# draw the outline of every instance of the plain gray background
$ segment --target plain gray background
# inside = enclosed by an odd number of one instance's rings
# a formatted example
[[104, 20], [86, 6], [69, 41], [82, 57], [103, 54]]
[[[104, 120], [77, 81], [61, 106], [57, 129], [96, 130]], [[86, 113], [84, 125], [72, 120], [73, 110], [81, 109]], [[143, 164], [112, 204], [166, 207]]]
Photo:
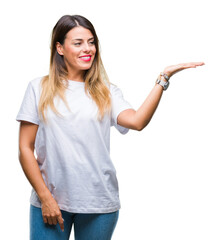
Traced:
[[176, 1], [172, 0], [137, 1], [100, 1], [96, 0], [70, 1], [66, 0], [60, 1], [26, 1], [7, 1], [0, 8], [1, 40], [1, 92], [0, 96], [1, 118], [1, 168], [0, 172], [1, 192], [1, 235], [6, 239], [28, 239], [29, 231], [29, 200], [31, 187], [22, 170], [18, 158], [18, 132], [19, 124], [15, 119], [29, 81], [36, 77], [48, 74], [50, 51], [49, 47], [52, 28], [61, 16], [67, 14], [78, 14], [87, 17], [94, 25], [101, 44], [101, 52], [104, 65], [111, 81], [120, 87], [126, 100], [130, 102], [137, 111], [153, 87], [158, 74], [167, 66], [184, 62], [203, 61], [206, 65], [193, 69], [184, 70], [171, 78], [169, 88], [163, 95], [159, 106], [149, 125], [140, 132], [132, 130], [126, 135], [122, 135], [113, 128], [111, 134], [111, 156], [117, 171], [121, 203], [120, 217], [114, 233], [113, 240], [131, 239], [166, 240], [216, 240], [220, 238], [220, 212], [219, 171], [220, 165], [219, 142], [220, 126], [219, 108], [220, 98], [219, 67], [220, 43], [219, 28], [220, 17], [217, 1], [211, 0], [207, 1], [195, 0]]

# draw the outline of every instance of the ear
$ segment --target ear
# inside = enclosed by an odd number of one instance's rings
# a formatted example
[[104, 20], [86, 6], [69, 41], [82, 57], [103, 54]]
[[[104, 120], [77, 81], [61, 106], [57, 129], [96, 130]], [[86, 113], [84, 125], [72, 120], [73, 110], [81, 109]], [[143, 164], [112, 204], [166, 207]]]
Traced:
[[56, 42], [56, 48], [59, 55], [63, 55], [63, 46], [58, 42]]

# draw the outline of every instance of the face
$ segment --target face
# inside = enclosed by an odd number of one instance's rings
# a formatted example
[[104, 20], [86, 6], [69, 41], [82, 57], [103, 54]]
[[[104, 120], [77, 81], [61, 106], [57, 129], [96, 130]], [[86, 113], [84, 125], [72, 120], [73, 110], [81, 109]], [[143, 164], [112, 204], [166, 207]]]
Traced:
[[64, 60], [66, 64], [68, 71], [82, 71], [86, 70], [90, 68], [95, 57], [96, 49], [94, 41], [94, 38], [91, 32], [87, 29], [83, 27], [79, 26], [72, 29], [67, 33], [66, 38], [63, 45], [59, 43], [57, 43], [57, 50], [59, 54], [64, 56]]

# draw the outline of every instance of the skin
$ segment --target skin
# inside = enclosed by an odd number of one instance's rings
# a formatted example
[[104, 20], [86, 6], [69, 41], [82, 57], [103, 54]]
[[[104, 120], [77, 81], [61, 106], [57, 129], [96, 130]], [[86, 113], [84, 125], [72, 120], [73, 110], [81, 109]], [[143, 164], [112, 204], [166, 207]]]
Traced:
[[[162, 95], [163, 93], [163, 88], [160, 84], [155, 84], [154, 88], [152, 89], [150, 93], [142, 104], [137, 111], [130, 109], [125, 110], [120, 113], [117, 119], [118, 124], [125, 127], [136, 130], [140, 131], [142, 130], [147, 126], [156, 110], [159, 103]], [[178, 72], [189, 68], [196, 68], [196, 67], [204, 65], [204, 62], [190, 62], [188, 63], [183, 63], [166, 67], [163, 72], [168, 75], [169, 78]], [[166, 81], [164, 77], [161, 77], [162, 81]]]
[[[94, 39], [92, 33], [88, 29], [81, 27], [75, 27], [67, 33], [66, 38], [63, 45], [57, 42], [56, 46], [57, 48], [58, 53], [64, 57], [64, 61], [67, 67], [68, 71], [68, 79], [76, 81], [84, 81], [83, 78], [84, 71], [90, 68], [95, 57], [96, 49], [94, 42]], [[83, 61], [80, 57], [85, 55], [91, 55], [91, 61], [87, 62]]]
[[[51, 194], [43, 179], [34, 154], [34, 145], [38, 127], [38, 125], [25, 121], [21, 121], [19, 132], [19, 159], [23, 170], [27, 178], [37, 193], [42, 204], [42, 214], [44, 222], [47, 223], [56, 225], [58, 223], [62, 231], [64, 231], [64, 223], [60, 209], [57, 203]], [[83, 75], [85, 70], [90, 68], [95, 57], [96, 49], [92, 39], [93, 35], [89, 30], [82, 27], [75, 27], [67, 33], [67, 35], [63, 45], [56, 43], [57, 51], [59, 54], [64, 56], [64, 60], [68, 70], [68, 79], [75, 81], [83, 81]], [[150, 121], [159, 103], [163, 92], [163, 87], [156, 83], [152, 90], [138, 110], [130, 109], [125, 110], [120, 113], [117, 119], [117, 123], [124, 127], [139, 131], [145, 128]], [[192, 62], [190, 63], [184, 63], [176, 65], [172, 65], [165, 68], [163, 72], [167, 74], [170, 77], [178, 72], [188, 68], [195, 68], [205, 64], [202, 62]], [[90, 62], [85, 62], [80, 59], [80, 56], [86, 55], [91, 54], [92, 58]], [[165, 82], [166, 80], [162, 77]]]
[[36, 191], [39, 197], [42, 204], [42, 213], [43, 219], [45, 223], [49, 223], [50, 225], [59, 223], [61, 230], [64, 230], [64, 225], [61, 212], [57, 203], [51, 194], [44, 181], [38, 165], [34, 155], [34, 145], [37, 132], [38, 128], [38, 125], [25, 121], [21, 121], [19, 133], [19, 159], [23, 170], [26, 176], [30, 183]]

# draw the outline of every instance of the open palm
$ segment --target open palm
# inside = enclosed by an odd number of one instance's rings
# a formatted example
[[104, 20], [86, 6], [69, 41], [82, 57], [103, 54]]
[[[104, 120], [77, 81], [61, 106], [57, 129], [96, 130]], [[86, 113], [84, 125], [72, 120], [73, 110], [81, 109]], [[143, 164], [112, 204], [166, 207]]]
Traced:
[[164, 69], [164, 73], [168, 75], [170, 77], [176, 73], [185, 69], [192, 68], [196, 68], [197, 66], [201, 66], [205, 64], [204, 62], [190, 62], [188, 63], [181, 63], [176, 65], [172, 65], [167, 67]]

